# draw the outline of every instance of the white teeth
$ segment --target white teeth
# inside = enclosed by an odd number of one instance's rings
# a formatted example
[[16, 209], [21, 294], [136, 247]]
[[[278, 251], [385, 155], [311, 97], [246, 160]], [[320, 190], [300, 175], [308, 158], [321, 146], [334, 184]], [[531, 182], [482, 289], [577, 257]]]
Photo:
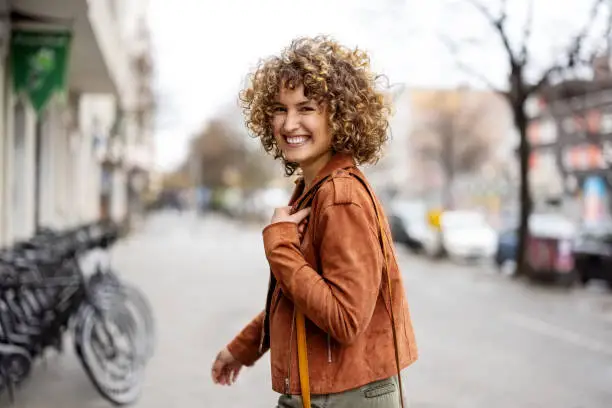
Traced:
[[300, 144], [305, 142], [308, 138], [303, 136], [298, 136], [294, 137], [287, 137], [286, 139], [288, 144]]

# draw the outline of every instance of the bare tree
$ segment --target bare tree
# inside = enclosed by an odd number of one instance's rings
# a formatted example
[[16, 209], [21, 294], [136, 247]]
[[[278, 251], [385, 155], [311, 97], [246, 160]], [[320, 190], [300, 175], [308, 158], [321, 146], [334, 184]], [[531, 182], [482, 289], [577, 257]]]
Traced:
[[491, 140], [487, 134], [488, 129], [485, 122], [489, 108], [480, 100], [476, 103], [470, 103], [468, 96], [469, 91], [458, 90], [449, 92], [441, 91], [434, 95], [434, 101], [431, 107], [427, 109], [426, 115], [420, 126], [416, 126], [414, 138], [417, 154], [422, 158], [436, 162], [439, 166], [444, 180], [443, 195], [443, 204], [445, 208], [452, 208], [454, 204], [454, 199], [452, 195], [452, 187], [457, 176], [473, 172], [485, 162], [491, 151]]
[[238, 174], [240, 187], [251, 189], [265, 186], [271, 177], [272, 166], [270, 166], [271, 158], [266, 158], [264, 152], [246, 148], [245, 142], [253, 143], [247, 136], [239, 133], [222, 119], [214, 119], [192, 140], [190, 148], [190, 159], [195, 165], [192, 173], [196, 179], [196, 184], [215, 188], [228, 187], [227, 174], [231, 173]]
[[[520, 212], [519, 245], [517, 257], [517, 275], [523, 274], [525, 269], [526, 239], [528, 228], [528, 220], [532, 207], [532, 202], [528, 179], [530, 147], [527, 137], [528, 116], [526, 106], [528, 99], [553, 81], [570, 77], [589, 67], [594, 57], [600, 50], [592, 38], [595, 22], [601, 10], [609, 5], [603, 0], [593, 0], [588, 19], [579, 31], [572, 36], [566, 49], [558, 54], [558, 58], [547, 67], [537, 67], [533, 53], [530, 49], [530, 45], [533, 26], [533, 8], [534, 0], [530, 0], [527, 15], [518, 46], [513, 46], [508, 20], [507, 0], [499, 0], [499, 12], [494, 12], [476, 0], [461, 0], [476, 10], [485, 20], [500, 44], [508, 64], [507, 84], [503, 90], [494, 86], [487, 76], [472, 65], [464, 63], [458, 58], [461, 50], [466, 44], [452, 40], [447, 36], [441, 37], [452, 54], [456, 56], [459, 68], [481, 81], [504, 96], [510, 105], [515, 125], [520, 136], [519, 150], [520, 188]], [[541, 73], [535, 78], [531, 78], [528, 74], [536, 70]], [[606, 40], [603, 32], [600, 40]], [[608, 27], [605, 32], [610, 32]]]

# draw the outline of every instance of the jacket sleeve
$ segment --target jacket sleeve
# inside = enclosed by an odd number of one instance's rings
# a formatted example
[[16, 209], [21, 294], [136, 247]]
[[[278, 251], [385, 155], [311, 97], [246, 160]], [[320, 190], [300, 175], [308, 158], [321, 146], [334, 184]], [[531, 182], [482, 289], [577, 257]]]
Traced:
[[259, 351], [264, 319], [264, 312], [262, 311], [229, 343], [227, 347], [232, 356], [244, 365], [249, 366], [253, 365], [267, 350]]
[[319, 243], [321, 275], [305, 259], [300, 249], [300, 243], [296, 224], [285, 222], [270, 225], [264, 229], [264, 245], [270, 266], [282, 289], [290, 294], [298, 308], [315, 324], [343, 344], [351, 344], [368, 325], [373, 314], [378, 296], [381, 282], [383, 262], [377, 231], [373, 228], [371, 218], [363, 207], [355, 202], [331, 205], [323, 209], [315, 225]]

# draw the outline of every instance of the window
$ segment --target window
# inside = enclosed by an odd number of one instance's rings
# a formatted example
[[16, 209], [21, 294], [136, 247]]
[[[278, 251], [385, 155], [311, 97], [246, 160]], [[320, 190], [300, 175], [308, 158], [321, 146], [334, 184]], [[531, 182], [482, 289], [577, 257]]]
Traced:
[[607, 168], [611, 168], [612, 166], [612, 142], [609, 141], [605, 141], [602, 146], [602, 155], [605, 167]]
[[527, 138], [529, 142], [533, 145], [537, 145], [540, 144], [540, 122], [536, 120], [537, 121], [532, 121], [528, 123], [527, 130]]
[[540, 162], [541, 169], [547, 173], [547, 174], [556, 171], [556, 157], [554, 151], [549, 149], [541, 153]]
[[552, 120], [547, 118], [541, 121], [540, 128], [540, 137], [539, 144], [549, 144], [554, 143], [557, 139], [557, 131], [556, 124]]
[[612, 91], [608, 90], [605, 90], [598, 93], [598, 103], [603, 105], [612, 103]]
[[528, 117], [533, 118], [539, 115], [541, 110], [540, 107], [540, 103], [537, 97], [530, 97], [526, 102], [526, 110]]
[[612, 133], [612, 113], [607, 112], [609, 113], [603, 113], [601, 117], [600, 130], [602, 134], [608, 134]]
[[601, 125], [601, 112], [596, 109], [592, 109], [584, 114], [584, 118], [586, 129], [589, 134], [596, 134], [600, 133]]
[[562, 119], [562, 126], [563, 130], [566, 134], [571, 135], [575, 132], [576, 128], [574, 121], [574, 119], [572, 116], [568, 116]]

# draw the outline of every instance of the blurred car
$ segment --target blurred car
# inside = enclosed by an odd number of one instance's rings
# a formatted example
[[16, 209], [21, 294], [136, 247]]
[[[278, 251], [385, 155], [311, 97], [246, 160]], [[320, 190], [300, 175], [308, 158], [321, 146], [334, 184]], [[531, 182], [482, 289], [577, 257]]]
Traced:
[[417, 201], [393, 201], [390, 206], [388, 216], [392, 236], [395, 242], [404, 244], [414, 251], [420, 251], [423, 247], [424, 236], [427, 232], [426, 215], [426, 207], [424, 203]]
[[451, 257], [470, 258], [489, 258], [494, 255], [497, 245], [497, 235], [494, 230], [489, 224], [482, 213], [471, 211], [449, 211], [443, 213], [441, 221], [442, 241], [444, 249]]
[[445, 254], [452, 258], [469, 259], [483, 259], [490, 258], [494, 255], [497, 248], [497, 235], [495, 231], [488, 223], [484, 215], [479, 212], [464, 210], [444, 211], [441, 216], [439, 232], [433, 231], [427, 235], [426, 250], [430, 255]]
[[[526, 264], [528, 276], [532, 278], [546, 278], [558, 281], [566, 285], [571, 285], [575, 280], [574, 260], [572, 253], [572, 241], [575, 236], [576, 230], [574, 224], [567, 218], [562, 215], [553, 213], [531, 214], [529, 220], [527, 242]], [[501, 271], [509, 273], [514, 272], [518, 247], [518, 226], [506, 230], [500, 233], [496, 252], [494, 260]]]
[[582, 225], [574, 242], [573, 250], [575, 266], [580, 281], [585, 284], [592, 280], [602, 280], [606, 281], [610, 289], [612, 289], [612, 220], [607, 220], [600, 223]]
[[547, 279], [570, 287], [576, 280], [576, 276], [572, 251], [572, 243], [576, 236], [576, 228], [573, 222], [559, 214], [538, 214], [530, 218], [526, 257], [526, 273], [529, 278]]

